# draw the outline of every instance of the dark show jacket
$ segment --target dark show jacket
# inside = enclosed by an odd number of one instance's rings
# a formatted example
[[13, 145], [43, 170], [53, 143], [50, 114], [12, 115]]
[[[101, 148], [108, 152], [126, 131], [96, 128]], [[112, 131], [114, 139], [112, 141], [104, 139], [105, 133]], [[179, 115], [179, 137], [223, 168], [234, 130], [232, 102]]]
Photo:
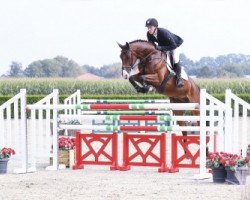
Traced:
[[157, 40], [151, 33], [150, 35], [148, 31], [147, 34], [148, 41], [152, 43], [157, 42], [160, 47], [160, 50], [165, 51], [171, 51], [175, 49], [180, 46], [183, 42], [183, 39], [177, 35], [176, 35], [172, 33], [166, 29], [162, 28], [157, 28]]

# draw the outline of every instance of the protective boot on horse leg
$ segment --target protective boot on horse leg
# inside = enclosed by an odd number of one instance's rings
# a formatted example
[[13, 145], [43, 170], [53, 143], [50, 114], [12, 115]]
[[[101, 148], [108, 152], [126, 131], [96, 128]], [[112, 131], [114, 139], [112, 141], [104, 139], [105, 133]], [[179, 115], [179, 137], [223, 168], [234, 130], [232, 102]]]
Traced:
[[[143, 93], [147, 93], [148, 92], [150, 88], [149, 86], [145, 81], [145, 76], [143, 75], [139, 76], [137, 75], [133, 75], [129, 77], [129, 80], [132, 85], [133, 85], [137, 92]], [[136, 82], [140, 83], [142, 86], [142, 87], [137, 84]]]

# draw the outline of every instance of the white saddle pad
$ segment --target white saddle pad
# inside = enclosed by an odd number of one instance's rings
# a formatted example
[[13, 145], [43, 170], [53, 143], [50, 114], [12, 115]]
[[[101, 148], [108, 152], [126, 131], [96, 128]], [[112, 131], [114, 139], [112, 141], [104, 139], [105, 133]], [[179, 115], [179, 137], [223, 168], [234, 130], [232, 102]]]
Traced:
[[[181, 68], [181, 78], [185, 79], [183, 80], [188, 80], [188, 76], [184, 69], [183, 65]], [[170, 72], [175, 74], [175, 72], [170, 68], [170, 64], [168, 63], [167, 62], [167, 67]]]
[[185, 70], [184, 71], [184, 67], [182, 67], [181, 72], [181, 76], [183, 79], [188, 80], [188, 76]]

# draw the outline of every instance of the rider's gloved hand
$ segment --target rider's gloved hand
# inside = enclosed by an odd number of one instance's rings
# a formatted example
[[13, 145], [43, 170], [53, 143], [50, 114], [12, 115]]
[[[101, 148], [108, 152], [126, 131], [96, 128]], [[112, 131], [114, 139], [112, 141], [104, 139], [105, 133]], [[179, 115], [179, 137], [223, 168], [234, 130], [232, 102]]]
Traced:
[[162, 51], [163, 50], [162, 46], [157, 45], [156, 48], [157, 50]]

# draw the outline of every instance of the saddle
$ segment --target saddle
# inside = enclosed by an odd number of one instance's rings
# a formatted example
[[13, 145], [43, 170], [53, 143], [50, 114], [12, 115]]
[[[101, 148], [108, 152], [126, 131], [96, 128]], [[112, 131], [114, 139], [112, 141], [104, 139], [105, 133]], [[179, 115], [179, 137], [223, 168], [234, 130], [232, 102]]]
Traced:
[[[174, 60], [171, 54], [172, 53], [163, 52], [166, 56], [166, 58], [164, 58], [165, 63], [166, 61], [166, 66], [168, 69], [170, 73], [171, 74], [175, 76], [176, 74], [176, 73], [173, 66], [174, 66]], [[181, 74], [180, 72], [181, 78], [183, 78], [184, 80], [188, 80], [188, 76], [184, 69], [183, 65], [181, 68]]]

